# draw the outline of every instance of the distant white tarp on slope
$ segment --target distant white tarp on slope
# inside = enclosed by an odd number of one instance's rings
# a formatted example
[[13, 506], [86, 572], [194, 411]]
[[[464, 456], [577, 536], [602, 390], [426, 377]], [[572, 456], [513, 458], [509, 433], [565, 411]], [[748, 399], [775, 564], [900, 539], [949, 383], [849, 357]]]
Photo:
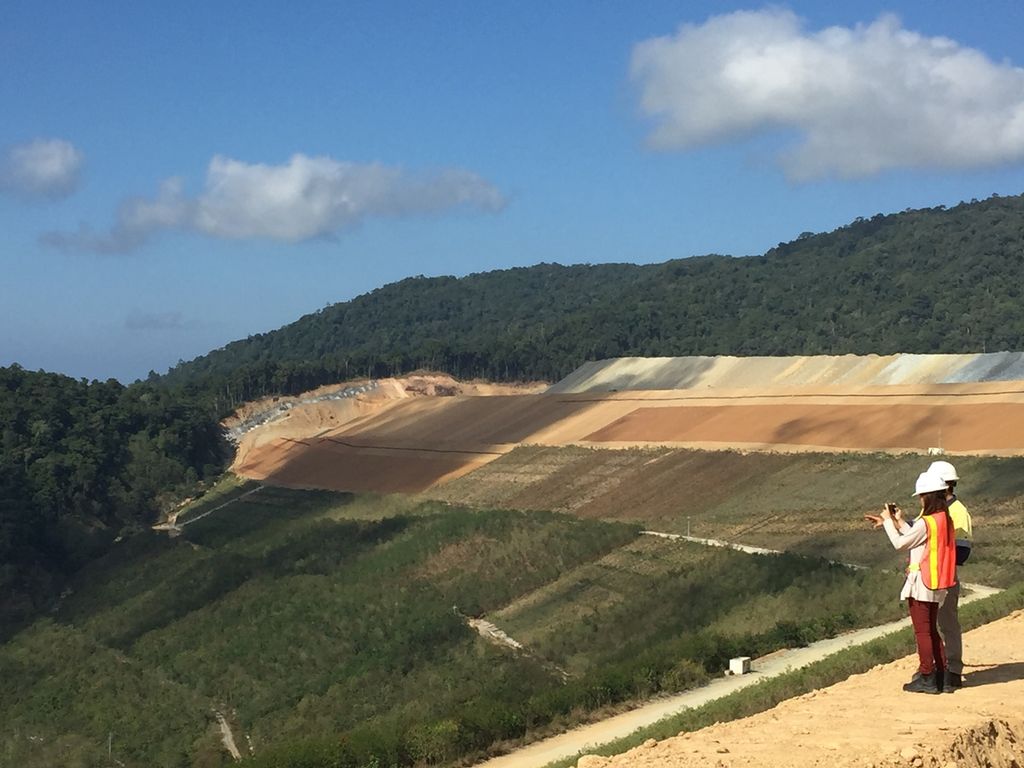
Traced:
[[674, 389], [807, 387], [840, 385], [852, 387], [983, 382], [1024, 380], [1024, 351], [968, 354], [922, 354], [761, 357], [701, 356], [662, 358], [616, 358], [586, 363], [549, 389], [549, 393], [577, 393], [628, 390], [670, 390]]

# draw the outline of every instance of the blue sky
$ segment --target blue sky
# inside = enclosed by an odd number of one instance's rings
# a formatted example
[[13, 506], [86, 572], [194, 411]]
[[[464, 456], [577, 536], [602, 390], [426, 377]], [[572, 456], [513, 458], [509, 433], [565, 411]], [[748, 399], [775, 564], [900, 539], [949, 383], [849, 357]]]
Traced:
[[756, 5], [713, 2], [364, 2], [287, 4], [262, 2], [82, 3], [11, 0], [0, 8], [0, 361], [90, 378], [132, 380], [246, 336], [276, 328], [304, 314], [407, 276], [468, 273], [540, 263], [656, 262], [705, 253], [753, 255], [807, 231], [830, 230], [860, 216], [1024, 192], [1024, 11], [1018, 2], [923, 2]]

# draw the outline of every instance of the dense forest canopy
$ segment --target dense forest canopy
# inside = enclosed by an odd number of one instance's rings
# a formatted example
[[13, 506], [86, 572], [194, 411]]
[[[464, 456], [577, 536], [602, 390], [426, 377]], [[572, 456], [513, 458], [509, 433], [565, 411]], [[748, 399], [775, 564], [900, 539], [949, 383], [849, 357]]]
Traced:
[[558, 380], [586, 360], [623, 356], [941, 353], [994, 351], [1024, 347], [1024, 307], [1020, 300], [1024, 247], [1024, 197], [1016, 196], [861, 219], [827, 234], [805, 234], [758, 257], [703, 256], [644, 266], [624, 264], [565, 266], [550, 264], [456, 277], [410, 278], [320, 310], [278, 330], [239, 341], [170, 370], [164, 380], [172, 384], [195, 383], [204, 389], [222, 410], [262, 394], [299, 392], [320, 384], [358, 377], [382, 377], [427, 367], [463, 377]]
[[115, 538], [152, 523], [158, 509], [206, 478], [220, 474], [224, 458], [219, 427], [208, 409], [194, 395], [142, 383], [126, 387], [115, 380], [87, 382], [56, 374], [26, 371], [16, 366], [0, 369], [0, 591], [0, 638], [57, 594], [65, 577], [93, 556], [103, 551]]

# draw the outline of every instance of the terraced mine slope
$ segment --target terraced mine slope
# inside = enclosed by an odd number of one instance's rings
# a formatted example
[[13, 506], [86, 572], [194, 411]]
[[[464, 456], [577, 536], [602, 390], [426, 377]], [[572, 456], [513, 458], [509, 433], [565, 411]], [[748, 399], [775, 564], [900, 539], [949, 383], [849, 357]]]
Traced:
[[543, 394], [482, 396], [412, 397], [400, 385], [385, 381], [375, 390], [334, 405], [296, 408], [278, 423], [254, 431], [243, 439], [233, 470], [243, 476], [284, 486], [366, 492], [421, 492], [475, 471], [521, 445], [615, 448], [663, 446], [754, 451], [907, 452], [924, 453], [934, 448], [961, 455], [1024, 455], [1024, 386], [1021, 353], [984, 355], [910, 355], [878, 357], [628, 359], [589, 364]]

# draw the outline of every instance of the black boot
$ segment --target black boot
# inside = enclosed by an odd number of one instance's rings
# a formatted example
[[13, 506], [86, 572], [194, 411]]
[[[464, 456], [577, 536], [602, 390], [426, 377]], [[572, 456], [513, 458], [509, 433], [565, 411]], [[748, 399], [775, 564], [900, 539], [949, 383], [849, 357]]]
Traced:
[[962, 677], [960, 673], [954, 673], [946, 670], [944, 674], [943, 687], [944, 692], [952, 692], [962, 687]]
[[908, 683], [903, 686], [903, 690], [908, 692], [938, 694], [941, 690], [937, 682], [938, 676], [936, 672], [926, 674], [918, 674]]

